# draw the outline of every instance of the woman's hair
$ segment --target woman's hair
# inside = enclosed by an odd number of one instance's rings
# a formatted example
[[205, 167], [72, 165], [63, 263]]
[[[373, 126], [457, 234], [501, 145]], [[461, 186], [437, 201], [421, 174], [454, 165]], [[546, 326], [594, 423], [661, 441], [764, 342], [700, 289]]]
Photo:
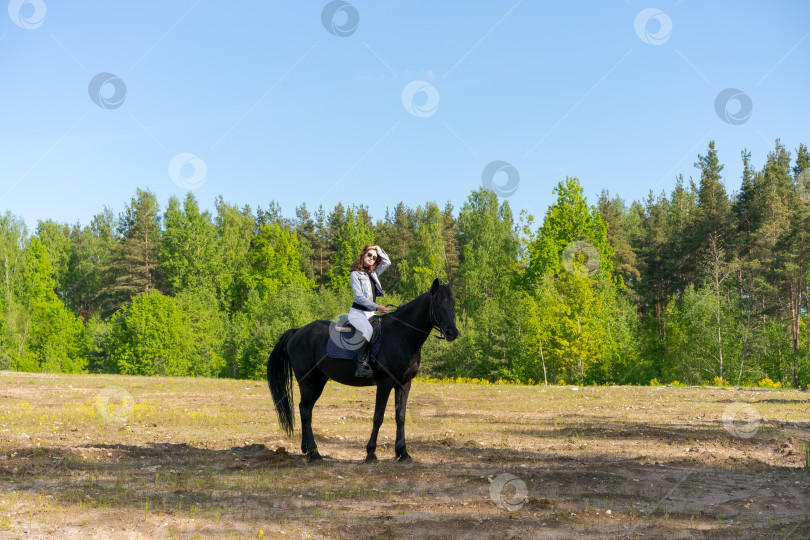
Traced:
[[[364, 271], [364, 260], [366, 253], [374, 247], [370, 245], [364, 245], [364, 246], [360, 255], [351, 265], [350, 271]], [[378, 263], [383, 259], [381, 257], [378, 252], [373, 264], [369, 268], [368, 272], [373, 273], [376, 269]], [[375, 253], [378, 250], [374, 249]]]

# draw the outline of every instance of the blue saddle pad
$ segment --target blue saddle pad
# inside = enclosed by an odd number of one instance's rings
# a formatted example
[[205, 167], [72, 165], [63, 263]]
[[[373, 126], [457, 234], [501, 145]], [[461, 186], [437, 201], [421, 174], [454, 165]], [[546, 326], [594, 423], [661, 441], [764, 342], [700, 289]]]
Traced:
[[[358, 330], [354, 329], [350, 332], [344, 332], [330, 331], [326, 349], [327, 355], [332, 358], [357, 360], [358, 355], [356, 351], [358, 339], [364, 339]], [[381, 345], [381, 333], [370, 347], [370, 357], [376, 358]]]

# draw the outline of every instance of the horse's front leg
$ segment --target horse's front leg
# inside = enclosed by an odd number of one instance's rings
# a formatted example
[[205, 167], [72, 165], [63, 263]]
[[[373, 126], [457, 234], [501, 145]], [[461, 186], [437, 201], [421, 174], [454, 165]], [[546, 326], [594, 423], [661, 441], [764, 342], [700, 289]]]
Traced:
[[377, 462], [376, 452], [378, 433], [384, 418], [385, 410], [393, 384], [392, 380], [387, 380], [378, 384], [377, 389], [375, 409], [373, 420], [373, 427], [371, 435], [366, 447], [367, 453], [366, 462]]
[[411, 385], [410, 379], [409, 381], [395, 390], [396, 426], [397, 424], [395, 450], [397, 459], [401, 462], [410, 462], [411, 458], [406, 449], [405, 434], [405, 422], [407, 402]]

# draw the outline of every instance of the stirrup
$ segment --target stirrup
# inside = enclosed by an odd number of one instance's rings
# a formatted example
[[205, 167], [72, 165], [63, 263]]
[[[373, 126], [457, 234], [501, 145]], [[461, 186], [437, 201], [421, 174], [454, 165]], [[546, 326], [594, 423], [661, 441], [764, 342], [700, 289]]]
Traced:
[[373, 377], [373, 372], [369, 366], [366, 361], [358, 360], [357, 366], [356, 368], [355, 377], [366, 378]]

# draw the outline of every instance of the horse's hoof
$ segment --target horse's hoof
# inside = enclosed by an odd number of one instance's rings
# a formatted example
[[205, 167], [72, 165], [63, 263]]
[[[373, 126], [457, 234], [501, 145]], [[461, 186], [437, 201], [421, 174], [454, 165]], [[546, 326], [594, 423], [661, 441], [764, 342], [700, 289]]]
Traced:
[[413, 459], [410, 455], [406, 454], [402, 455], [401, 455], [397, 458], [400, 463], [413, 463]]
[[316, 462], [323, 461], [323, 457], [321, 456], [317, 450], [312, 450], [307, 456], [307, 461], [311, 463]]
[[378, 461], [378, 459], [376, 455], [374, 454], [369, 454], [365, 459], [364, 463], [377, 463]]

